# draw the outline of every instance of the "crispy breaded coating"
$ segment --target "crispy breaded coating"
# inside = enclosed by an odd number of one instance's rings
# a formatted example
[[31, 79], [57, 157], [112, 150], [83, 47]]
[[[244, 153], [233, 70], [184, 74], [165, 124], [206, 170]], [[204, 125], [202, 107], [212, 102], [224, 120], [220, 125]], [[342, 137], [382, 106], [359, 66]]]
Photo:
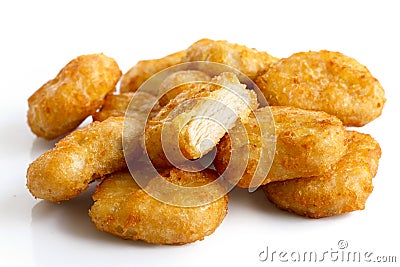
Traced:
[[[180, 51], [162, 58], [149, 60], [141, 60], [134, 66], [125, 73], [122, 77], [120, 87], [120, 93], [131, 92], [135, 92], [140, 86], [143, 83], [153, 75], [167, 68], [178, 64], [183, 62], [183, 58], [185, 54], [185, 51]], [[158, 88], [154, 91], [158, 93]]]
[[28, 100], [29, 109], [27, 116], [29, 125], [33, 133], [40, 137], [47, 139], [53, 139], [69, 132], [76, 128], [85, 118], [93, 114], [103, 104], [106, 94], [114, 90], [117, 83], [121, 75], [121, 71], [114, 59], [108, 57], [103, 54], [93, 54], [80, 56], [70, 62], [60, 71], [56, 77], [45, 84], [32, 95]]
[[[208, 204], [195, 207], [183, 207], [170, 205], [155, 199], [138, 186], [128, 171], [111, 174], [98, 187], [93, 197], [94, 203], [89, 212], [91, 218], [95, 226], [99, 230], [107, 232], [125, 239], [142, 240], [150, 243], [176, 245], [190, 243], [199, 240], [203, 240], [205, 236], [212, 234], [226, 216], [228, 207], [228, 196], [226, 195]], [[218, 177], [216, 173], [210, 170], [206, 170], [198, 172], [187, 172], [176, 169], [170, 169], [161, 175], [169, 182], [185, 187], [201, 186], [210, 183]], [[149, 183], [147, 190], [153, 186], [153, 179]], [[175, 197], [179, 197], [178, 193]]]
[[357, 210], [363, 210], [368, 197], [373, 190], [372, 180], [376, 174], [381, 151], [379, 144], [369, 135], [360, 133], [353, 131], [348, 131], [346, 135], [348, 140], [348, 150], [338, 163], [325, 173], [321, 175], [307, 178], [301, 178], [280, 182], [276, 182], [263, 186], [263, 190], [270, 201], [283, 210], [287, 210], [302, 216], [314, 218], [320, 218], [340, 214]]
[[[268, 173], [263, 182], [261, 177], [261, 184], [266, 184], [275, 181], [281, 181], [295, 178], [303, 176], [305, 177], [318, 175], [326, 171], [342, 157], [346, 150], [345, 129], [340, 120], [335, 117], [324, 112], [311, 111], [290, 107], [273, 106], [262, 108], [256, 111], [250, 117], [248, 122], [243, 125], [247, 133], [247, 140], [240, 140], [243, 146], [250, 146], [249, 155], [243, 154], [243, 164], [247, 161], [247, 166], [242, 176], [237, 185], [244, 188], [249, 188], [252, 180], [256, 172]], [[217, 146], [217, 152], [214, 163], [216, 170], [221, 174], [225, 171], [231, 159], [232, 150], [231, 141], [228, 135], [225, 135]], [[261, 153], [268, 153], [268, 140], [269, 136], [261, 136], [261, 129], [268, 129], [267, 133], [276, 135], [276, 146], [275, 153], [270, 170], [265, 169], [272, 157], [261, 157]], [[236, 125], [231, 132], [233, 135], [239, 129]], [[274, 121], [270, 120], [269, 113], [270, 111]], [[270, 128], [275, 126], [275, 133]], [[228, 175], [226, 179], [234, 179]], [[241, 149], [240, 144], [237, 149]]]
[[[55, 202], [69, 199], [76, 196], [82, 191], [86, 189], [89, 183], [95, 179], [123, 168], [126, 166], [122, 145], [122, 134], [124, 122], [124, 118], [120, 117], [112, 117], [102, 122], [94, 122], [81, 129], [78, 129], [59, 141], [54, 148], [46, 152], [29, 165], [27, 173], [27, 186], [33, 196]], [[132, 118], [127, 128], [126, 133], [132, 136], [133, 140], [129, 147], [130, 149], [129, 153], [132, 158], [140, 151], [140, 143], [137, 141], [142, 133], [137, 125], [140, 123]]]
[[157, 115], [152, 119], [155, 121], [161, 121], [166, 120], [168, 116], [172, 113], [171, 117], [174, 117], [188, 107], [193, 105], [194, 103], [187, 100], [203, 97], [203, 96], [207, 96], [210, 92], [221, 88], [220, 86], [216, 86], [208, 82], [197, 82], [195, 83], [188, 83], [177, 86], [175, 89], [178, 94], [174, 97], [169, 100], [160, 110]]
[[228, 65], [240, 71], [252, 79], [266, 71], [269, 67], [269, 65], [279, 60], [265, 52], [261, 52], [242, 45], [235, 44], [222, 40], [218, 40], [216, 41], [208, 39], [201, 39], [190, 46], [187, 50], [183, 62], [198, 61], [209, 61]]
[[341, 53], [323, 50], [318, 52], [313, 51], [297, 53], [270, 66], [269, 70], [263, 75], [257, 78], [255, 82], [264, 94], [269, 104], [274, 105], [292, 106], [305, 109], [314, 110], [320, 110], [336, 116], [343, 121], [345, 126], [362, 126], [380, 116], [385, 103], [384, 90], [377, 79], [373, 77], [369, 70], [354, 59], [346, 56]]
[[[148, 114], [150, 118], [157, 114], [158, 110], [153, 108], [157, 101], [156, 97], [152, 95], [145, 92], [127, 92], [129, 93], [114, 94], [110, 94], [106, 96], [104, 103], [100, 110], [96, 112], [93, 116], [93, 121], [102, 121], [110, 117], [123, 117], [127, 114], [131, 117], [138, 120], [142, 121], [146, 121]], [[129, 105], [129, 111], [127, 110]], [[150, 113], [147, 111], [151, 111]]]
[[[201, 157], [211, 151], [228, 130], [233, 127], [234, 123], [238, 119], [245, 121], [252, 110], [256, 109], [258, 104], [256, 95], [253, 91], [245, 89], [246, 85], [242, 85], [234, 73], [223, 73], [211, 79], [211, 83], [198, 83], [185, 85], [187, 88], [180, 93], [165, 106], [160, 111], [148, 125], [146, 129], [146, 133], [145, 137], [147, 152], [154, 165], [161, 168], [170, 166], [170, 162], [166, 158], [164, 149], [168, 148], [176, 153], [182, 152], [183, 156], [188, 159], [196, 159]], [[174, 160], [178, 160], [177, 154], [172, 155]], [[163, 140], [161, 131], [165, 131], [165, 136]]]
[[184, 86], [178, 86], [183, 84], [197, 82], [203, 82], [210, 81], [211, 77], [205, 73], [201, 71], [195, 70], [184, 70], [178, 71], [173, 73], [166, 78], [160, 85], [158, 96], [160, 97], [159, 102], [160, 106], [165, 106], [166, 104], [183, 90]]

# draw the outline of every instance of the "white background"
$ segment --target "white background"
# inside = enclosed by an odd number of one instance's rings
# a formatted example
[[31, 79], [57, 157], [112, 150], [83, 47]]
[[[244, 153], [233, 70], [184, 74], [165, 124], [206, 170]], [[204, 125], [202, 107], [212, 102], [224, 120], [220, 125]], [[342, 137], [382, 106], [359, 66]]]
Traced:
[[[0, 2], [0, 126], [0, 266], [229, 266], [271, 266], [271, 261], [259, 262], [259, 253], [269, 247], [270, 251], [303, 251], [331, 252], [337, 250], [337, 242], [342, 239], [348, 242], [347, 251], [372, 252], [376, 255], [395, 255], [400, 262], [398, 208], [400, 182], [398, 156], [400, 151], [398, 133], [400, 84], [399, 80], [400, 18], [398, 5], [396, 1], [218, 1], [108, 1], [15, 1]], [[306, 219], [278, 210], [265, 199], [261, 192], [250, 194], [243, 190], [235, 190], [231, 196], [228, 215], [219, 228], [203, 241], [183, 246], [155, 246], [142, 242], [124, 241], [94, 229], [87, 214], [91, 202], [90, 191], [75, 199], [58, 205], [35, 199], [27, 192], [25, 177], [28, 164], [54, 143], [35, 138], [26, 125], [27, 98], [46, 81], [54, 77], [67, 62], [81, 54], [102, 52], [116, 59], [124, 73], [140, 59], [158, 58], [182, 49], [203, 37], [223, 39], [264, 50], [277, 57], [286, 57], [295, 52], [324, 49], [340, 51], [365, 64], [386, 90], [387, 102], [382, 116], [359, 130], [373, 135], [380, 143], [383, 151], [378, 174], [374, 181], [375, 190], [368, 200], [366, 210], [319, 220]], [[272, 262], [284, 266], [277, 257]], [[323, 264], [334, 264], [327, 258]]]

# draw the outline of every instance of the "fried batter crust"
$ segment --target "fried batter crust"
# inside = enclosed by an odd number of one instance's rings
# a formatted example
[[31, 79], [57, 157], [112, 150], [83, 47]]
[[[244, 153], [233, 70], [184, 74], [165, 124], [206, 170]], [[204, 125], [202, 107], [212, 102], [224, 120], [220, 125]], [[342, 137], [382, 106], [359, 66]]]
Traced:
[[178, 64], [183, 62], [183, 58], [185, 54], [185, 51], [180, 51], [162, 58], [149, 60], [141, 60], [134, 66], [125, 73], [122, 77], [120, 87], [120, 93], [131, 92], [135, 92], [140, 86], [143, 83], [153, 75], [167, 68]]
[[[124, 122], [124, 118], [120, 117], [113, 117], [101, 122], [94, 122], [81, 129], [78, 129], [59, 141], [54, 148], [46, 152], [29, 165], [27, 173], [27, 186], [33, 196], [55, 202], [69, 199], [76, 196], [82, 191], [86, 189], [89, 183], [95, 179], [123, 168], [126, 166], [122, 145], [122, 134]], [[135, 132], [135, 126], [140, 123], [132, 119], [131, 122], [131, 129], [132, 138], [139, 139], [140, 131]], [[139, 152], [140, 147], [139, 140], [135, 148], [131, 143], [131, 152], [130, 156], [134, 158], [134, 154]]]
[[[158, 201], [148, 194], [138, 186], [128, 171], [116, 173], [111, 175], [99, 185], [93, 197], [94, 203], [89, 212], [89, 214], [95, 226], [99, 230], [104, 231], [126, 239], [139, 240], [143, 240], [150, 243], [159, 244], [179, 245], [193, 242], [199, 240], [203, 240], [205, 236], [212, 234], [221, 223], [227, 213], [228, 205], [228, 196], [226, 195], [211, 203], [197, 207], [182, 207], [174, 206]], [[171, 169], [163, 173], [163, 177], [168, 181], [177, 185], [189, 187], [204, 185], [214, 180], [218, 177], [216, 173], [210, 170], [206, 170], [194, 173], [182, 171], [177, 169]], [[147, 186], [151, 186], [152, 179]]]
[[320, 110], [336, 116], [343, 121], [345, 126], [362, 126], [380, 116], [386, 100], [384, 96], [384, 90], [378, 80], [371, 74], [369, 70], [354, 59], [346, 56], [341, 53], [323, 50], [318, 52], [313, 51], [296, 53], [288, 58], [281, 59], [275, 64], [271, 65], [269, 69], [265, 74], [258, 77], [255, 81], [258, 86], [264, 94], [269, 104], [273, 105], [292, 106], [305, 109], [314, 110]]
[[[324, 112], [311, 111], [290, 107], [273, 106], [261, 108], [249, 117], [249, 121], [243, 125], [247, 132], [248, 140], [242, 140], [243, 144], [250, 147], [248, 158], [244, 158], [243, 162], [247, 162], [247, 167], [237, 185], [248, 189], [258, 166], [262, 169], [267, 163], [262, 161], [260, 157], [261, 152], [266, 144], [261, 135], [261, 129], [266, 128], [270, 128], [272, 123], [274, 123], [276, 139], [276, 149], [272, 164], [268, 174], [262, 184], [296, 178], [302, 176], [311, 176], [318, 175], [326, 171], [331, 165], [336, 163], [346, 151], [345, 130], [340, 120], [335, 117]], [[217, 171], [221, 174], [225, 171], [229, 163], [231, 155], [231, 141], [227, 133], [217, 146], [217, 153], [214, 162]], [[268, 117], [268, 112], [271, 112], [274, 122], [263, 119]], [[239, 127], [235, 126], [232, 130], [233, 133]], [[257, 118], [264, 123], [264, 125], [257, 122]]]
[[179, 86], [187, 83], [202, 82], [206, 82], [211, 80], [211, 77], [205, 73], [201, 71], [195, 70], [184, 70], [182, 71], [178, 71], [168, 76], [160, 85], [159, 92], [158, 97], [159, 95], [159, 102], [160, 106], [164, 106], [168, 104], [168, 102], [181, 92], [186, 86]]
[[346, 134], [348, 141], [348, 150], [338, 163], [325, 173], [321, 175], [307, 178], [301, 178], [279, 182], [274, 182], [262, 187], [268, 199], [281, 209], [290, 211], [299, 215], [314, 218], [326, 217], [353, 211], [358, 210], [363, 210], [367, 199], [373, 189], [372, 180], [376, 174], [381, 151], [379, 144], [369, 135], [360, 133], [353, 131], [348, 131]]
[[242, 45], [235, 44], [222, 40], [218, 40], [216, 41], [208, 39], [201, 39], [190, 46], [187, 50], [183, 62], [198, 61], [209, 61], [228, 65], [240, 71], [252, 79], [266, 71], [269, 67], [269, 65], [279, 60], [265, 52], [261, 52]]
[[[104, 103], [100, 110], [96, 112], [93, 116], [93, 121], [102, 121], [110, 117], [123, 117], [127, 114], [132, 118], [142, 121], [146, 121], [148, 114], [150, 119], [158, 113], [157, 107], [155, 105], [156, 101], [156, 97], [152, 95], [145, 92], [127, 92], [129, 93], [114, 94], [110, 94], [106, 96]], [[154, 105], [156, 107], [155, 109], [153, 109]], [[129, 106], [129, 111], [127, 110]]]
[[93, 54], [80, 56], [70, 62], [60, 71], [56, 77], [45, 84], [32, 95], [28, 100], [29, 109], [27, 115], [28, 123], [33, 133], [40, 137], [47, 139], [53, 139], [69, 132], [76, 128], [85, 118], [95, 113], [98, 108], [103, 104], [106, 94], [114, 90], [117, 83], [121, 75], [121, 72], [115, 60], [102, 54]]

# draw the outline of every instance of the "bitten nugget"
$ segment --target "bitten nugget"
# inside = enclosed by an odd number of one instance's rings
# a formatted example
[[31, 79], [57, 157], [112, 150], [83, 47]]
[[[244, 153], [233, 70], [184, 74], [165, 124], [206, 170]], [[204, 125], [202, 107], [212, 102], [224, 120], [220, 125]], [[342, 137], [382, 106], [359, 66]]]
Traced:
[[212, 90], [219, 88], [215, 86], [211, 86], [207, 83], [193, 83], [189, 84], [184, 84], [175, 89], [180, 92], [177, 96], [170, 100], [167, 105], [161, 108], [158, 114], [146, 124], [145, 141], [146, 151], [153, 165], [157, 168], [168, 168], [172, 166], [164, 154], [161, 138], [163, 127], [166, 121], [170, 120], [175, 116], [173, 115], [169, 116], [171, 112], [178, 114], [186, 108], [185, 102], [186, 103], [190, 102], [188, 100], [207, 95]]
[[[165, 106], [160, 111], [154, 119], [147, 125], [145, 137], [147, 152], [154, 165], [161, 168], [171, 166], [165, 155], [164, 150], [169, 148], [171, 152], [175, 152], [180, 151], [188, 159], [196, 159], [201, 157], [211, 151], [228, 130], [233, 127], [234, 123], [238, 119], [245, 121], [252, 110], [257, 108], [257, 98], [255, 92], [247, 89], [245, 85], [241, 84], [235, 74], [231, 73], [223, 73], [211, 79], [211, 83], [202, 83], [183, 85], [188, 87], [179, 94]], [[178, 160], [177, 154], [173, 154], [173, 160]], [[164, 139], [162, 139], [162, 131], [165, 131], [164, 135]]]
[[380, 116], [385, 102], [384, 90], [376, 78], [374, 78], [367, 68], [355, 60], [340, 53], [322, 50], [318, 52], [303, 52], [294, 54], [288, 58], [282, 59], [277, 63], [272, 65], [266, 73], [254, 80], [264, 94], [269, 104], [273, 105], [292, 106], [305, 109], [314, 110], [320, 110], [336, 116], [343, 121], [345, 126], [362, 126]]
[[[98, 121], [102, 121], [110, 117], [123, 117], [127, 114], [131, 117], [144, 122], [147, 118], [148, 114], [150, 118], [158, 113], [158, 109], [153, 109], [157, 101], [156, 97], [152, 95], [145, 92], [127, 92], [129, 93], [114, 94], [110, 94], [106, 96], [104, 103], [101, 109], [93, 115], [93, 120]], [[127, 111], [129, 105], [129, 111]], [[150, 113], [147, 111], [151, 111]]]
[[[140, 240], [157, 244], [184, 244], [204, 239], [205, 236], [212, 234], [226, 216], [228, 207], [228, 196], [226, 195], [208, 204], [195, 207], [186, 207], [174, 206], [158, 201], [139, 188], [128, 171], [112, 174], [99, 185], [93, 197], [94, 203], [89, 212], [91, 218], [95, 226], [99, 230], [107, 232], [125, 239]], [[210, 183], [218, 177], [216, 173], [210, 170], [206, 170], [198, 172], [187, 172], [176, 169], [171, 169], [162, 174], [167, 181], [180, 186], [187, 187], [200, 186]], [[152, 179], [147, 186], [147, 190], [154, 185]], [[174, 196], [180, 197], [179, 193]]]
[[265, 52], [261, 52], [254, 49], [249, 48], [245, 46], [231, 43], [221, 40], [216, 41], [208, 39], [201, 39], [190, 46], [187, 50], [183, 62], [198, 61], [207, 61], [225, 64], [234, 68], [235, 68], [246, 75], [253, 80], [258, 75], [266, 71], [272, 63], [273, 63], [279, 60]]
[[[244, 188], [249, 188], [252, 180], [256, 172], [267, 173], [266, 166], [269, 166], [267, 161], [273, 159], [270, 157], [260, 157], [261, 153], [268, 153], [267, 140], [268, 136], [260, 137], [261, 129], [267, 129], [271, 135], [271, 124], [275, 123], [276, 146], [275, 153], [271, 167], [266, 177], [261, 184], [265, 184], [275, 181], [280, 181], [304, 176], [305, 177], [318, 175], [326, 171], [342, 157], [346, 151], [345, 130], [340, 120], [335, 117], [324, 112], [312, 111], [289, 107], [272, 106], [259, 109], [252, 114], [248, 122], [244, 124], [247, 134], [248, 140], [240, 140], [243, 146], [250, 146], [249, 155], [243, 154], [243, 165], [247, 160], [247, 166], [242, 176], [237, 185]], [[217, 146], [217, 153], [214, 162], [217, 171], [221, 174], [225, 171], [231, 159], [232, 150], [231, 145], [231, 141], [227, 133]], [[240, 129], [236, 125], [230, 133], [233, 134]], [[271, 111], [274, 122], [268, 118]], [[235, 180], [231, 177], [225, 177], [228, 179]]]
[[[101, 122], [94, 122], [81, 129], [76, 130], [58, 142], [54, 148], [46, 152], [29, 165], [27, 173], [27, 185], [33, 196], [55, 202], [69, 199], [76, 196], [82, 191], [87, 188], [88, 184], [95, 179], [123, 168], [126, 166], [122, 145], [122, 134], [124, 122], [124, 118], [118, 117], [113, 117]], [[131, 119], [130, 123], [126, 132], [131, 135], [133, 140], [138, 140], [141, 133], [138, 121]], [[129, 152], [131, 157], [140, 151], [140, 146], [139, 141], [132, 141]]]
[[185, 51], [180, 51], [159, 59], [147, 60], [141, 60], [126, 73], [122, 76], [120, 87], [120, 93], [133, 92], [137, 90], [140, 86], [143, 83], [153, 75], [167, 68], [178, 64], [183, 62], [183, 56], [185, 55]]
[[246, 89], [246, 85], [241, 84], [237, 76], [232, 73], [224, 73], [213, 78], [212, 82], [222, 86], [220, 90], [215, 90], [207, 96], [199, 99], [192, 108], [174, 118], [172, 123], [180, 126], [187, 122], [181, 129], [179, 133], [179, 144], [185, 156], [192, 159], [199, 158], [211, 151], [228, 130], [232, 128], [237, 120], [246, 121], [250, 113], [258, 107], [256, 94], [252, 91]]
[[373, 189], [372, 178], [376, 175], [379, 159], [381, 155], [381, 150], [379, 144], [369, 135], [351, 131], [347, 132], [348, 144], [348, 149], [346, 153], [340, 161], [324, 174], [315, 177], [301, 178], [280, 182], [271, 183], [263, 187], [263, 189], [268, 199], [281, 209], [290, 211], [299, 215], [314, 218], [318, 218], [336, 215], [357, 210], [363, 210], [367, 199]]
[[94, 54], [80, 56], [70, 62], [60, 71], [56, 77], [45, 84], [32, 95], [28, 100], [29, 109], [27, 116], [29, 125], [33, 133], [40, 137], [47, 139], [53, 139], [69, 132], [76, 128], [85, 118], [93, 114], [103, 104], [106, 94], [114, 90], [117, 83], [121, 75], [121, 72], [115, 60], [102, 54]]

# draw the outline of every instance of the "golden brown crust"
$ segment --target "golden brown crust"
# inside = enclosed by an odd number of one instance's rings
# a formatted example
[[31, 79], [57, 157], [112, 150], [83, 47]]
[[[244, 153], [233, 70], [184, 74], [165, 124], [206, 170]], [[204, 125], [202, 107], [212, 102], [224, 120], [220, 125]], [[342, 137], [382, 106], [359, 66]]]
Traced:
[[185, 55], [185, 51], [181, 51], [174, 53], [160, 59], [144, 60], [139, 61], [139, 62], [125, 73], [122, 77], [120, 87], [120, 93], [135, 92], [140, 86], [143, 83], [153, 75], [167, 68], [178, 64], [183, 62], [183, 56]]
[[[269, 163], [260, 160], [261, 151], [265, 152], [266, 141], [260, 137], [261, 127], [266, 128], [270, 128], [272, 121], [268, 119], [271, 113], [274, 120], [276, 139], [276, 149], [272, 164], [268, 174], [265, 178], [262, 184], [296, 178], [302, 176], [312, 176], [320, 174], [326, 171], [331, 165], [336, 163], [345, 152], [345, 130], [340, 120], [335, 117], [324, 112], [310, 111], [289, 107], [272, 106], [260, 109], [255, 112], [256, 118], [254, 115], [250, 116], [248, 123], [244, 124], [248, 136], [250, 149], [248, 158], [243, 159], [243, 163], [248, 159], [248, 163], [244, 173], [237, 185], [248, 189], [258, 166], [261, 169]], [[231, 156], [231, 142], [227, 134], [217, 146], [217, 152], [214, 164], [218, 172], [222, 174], [228, 166]], [[264, 124], [258, 124], [257, 120], [264, 121]], [[231, 130], [235, 132], [238, 126]], [[243, 142], [246, 147], [248, 142]], [[264, 160], [270, 160], [266, 156]], [[244, 153], [243, 157], [247, 157]]]
[[261, 52], [242, 45], [235, 44], [222, 40], [218, 40], [216, 41], [208, 39], [201, 39], [193, 44], [186, 50], [186, 54], [184, 58], [184, 62], [195, 61], [209, 61], [228, 65], [240, 71], [252, 79], [264, 72], [269, 68], [269, 65], [279, 60], [265, 52]]
[[[127, 92], [129, 93], [114, 94], [110, 94], [106, 96], [104, 103], [100, 110], [96, 112], [93, 116], [93, 121], [102, 121], [110, 117], [125, 117], [127, 110], [128, 112], [129, 117], [142, 121], [146, 121], [148, 114], [150, 118], [157, 114], [158, 110], [153, 108], [156, 102], [156, 97], [150, 94], [143, 92]], [[129, 112], [127, 109], [129, 105]]]
[[169, 67], [182, 63], [192, 61], [210, 61], [225, 64], [237, 69], [252, 78], [254, 78], [267, 70], [270, 64], [279, 60], [265, 52], [260, 52], [254, 49], [251, 49], [244, 46], [230, 43], [226, 41], [215, 41], [208, 39], [201, 39], [190, 46], [187, 50], [181, 51], [175, 53], [159, 59], [147, 60], [140, 61], [121, 77], [120, 93], [133, 92], [139, 88], [139, 86], [153, 75]]
[[[228, 207], [228, 196], [226, 195], [211, 203], [197, 207], [184, 207], [172, 206], [161, 202], [148, 195], [144, 190], [140, 189], [134, 180], [127, 171], [111, 175], [99, 185], [93, 197], [95, 202], [89, 212], [90, 217], [98, 230], [107, 232], [125, 239], [140, 240], [156, 244], [184, 244], [193, 242], [199, 240], [203, 240], [205, 236], [212, 234], [222, 221], [226, 215]], [[177, 185], [186, 186], [197, 186], [207, 184], [213, 181], [217, 177], [216, 173], [208, 170], [194, 173], [190, 172], [186, 172], [176, 169], [171, 169], [162, 174], [168, 181]]]
[[87, 117], [93, 114], [103, 103], [106, 94], [114, 90], [117, 83], [121, 75], [121, 72], [115, 60], [102, 54], [94, 54], [80, 56], [70, 62], [60, 71], [56, 77], [45, 84], [32, 95], [28, 100], [29, 107], [28, 114], [28, 123], [31, 129], [37, 136], [49, 139], [53, 139], [69, 132], [74, 129]]
[[379, 144], [369, 135], [351, 131], [346, 134], [348, 141], [348, 150], [341, 160], [325, 173], [316, 177], [303, 178], [271, 183], [263, 187], [265, 193], [269, 200], [282, 209], [290, 211], [302, 216], [317, 218], [331, 216], [365, 208], [365, 203], [368, 197], [373, 190], [372, 179], [376, 174], [381, 151]]
[[[189, 83], [180, 85], [176, 87], [174, 91], [177, 90], [177, 95], [171, 99], [162, 107], [158, 113], [153, 119], [153, 121], [163, 121], [167, 119], [171, 112], [176, 110], [178, 106], [182, 106], [182, 109], [185, 109], [187, 107], [183, 104], [191, 99], [209, 96], [210, 92], [220, 89], [220, 86], [216, 86], [207, 82], [200, 82], [198, 83]], [[180, 109], [177, 113], [181, 112]], [[176, 116], [175, 114], [171, 116]]]
[[205, 73], [201, 71], [195, 70], [184, 70], [182, 71], [178, 71], [168, 76], [160, 85], [158, 96], [160, 97], [159, 102], [160, 106], [163, 106], [167, 105], [169, 101], [175, 97], [184, 90], [185, 86], [179, 86], [186, 83], [203, 82], [211, 81], [211, 77]]
[[384, 90], [376, 78], [374, 78], [367, 68], [354, 59], [337, 52], [323, 50], [318, 52], [303, 52], [294, 54], [288, 58], [282, 59], [277, 63], [272, 65], [264, 75], [258, 77], [255, 81], [258, 86], [264, 94], [269, 104], [273, 105], [292, 106], [305, 109], [314, 110], [320, 110], [336, 116], [343, 121], [344, 125], [349, 126], [362, 126], [380, 116], [385, 103]]
[[[27, 173], [27, 185], [33, 196], [55, 202], [69, 199], [78, 195], [81, 191], [85, 190], [90, 182], [97, 178], [123, 168], [126, 166], [122, 145], [122, 134], [124, 122], [124, 118], [120, 117], [113, 117], [101, 122], [94, 122], [81, 129], [78, 129], [59, 141], [54, 148], [46, 152], [29, 165]], [[140, 131], [135, 132], [135, 122], [133, 119], [131, 132], [134, 138], [139, 139]], [[136, 153], [133, 144], [131, 144], [131, 157]], [[139, 142], [136, 146], [137, 153], [139, 150]]]

